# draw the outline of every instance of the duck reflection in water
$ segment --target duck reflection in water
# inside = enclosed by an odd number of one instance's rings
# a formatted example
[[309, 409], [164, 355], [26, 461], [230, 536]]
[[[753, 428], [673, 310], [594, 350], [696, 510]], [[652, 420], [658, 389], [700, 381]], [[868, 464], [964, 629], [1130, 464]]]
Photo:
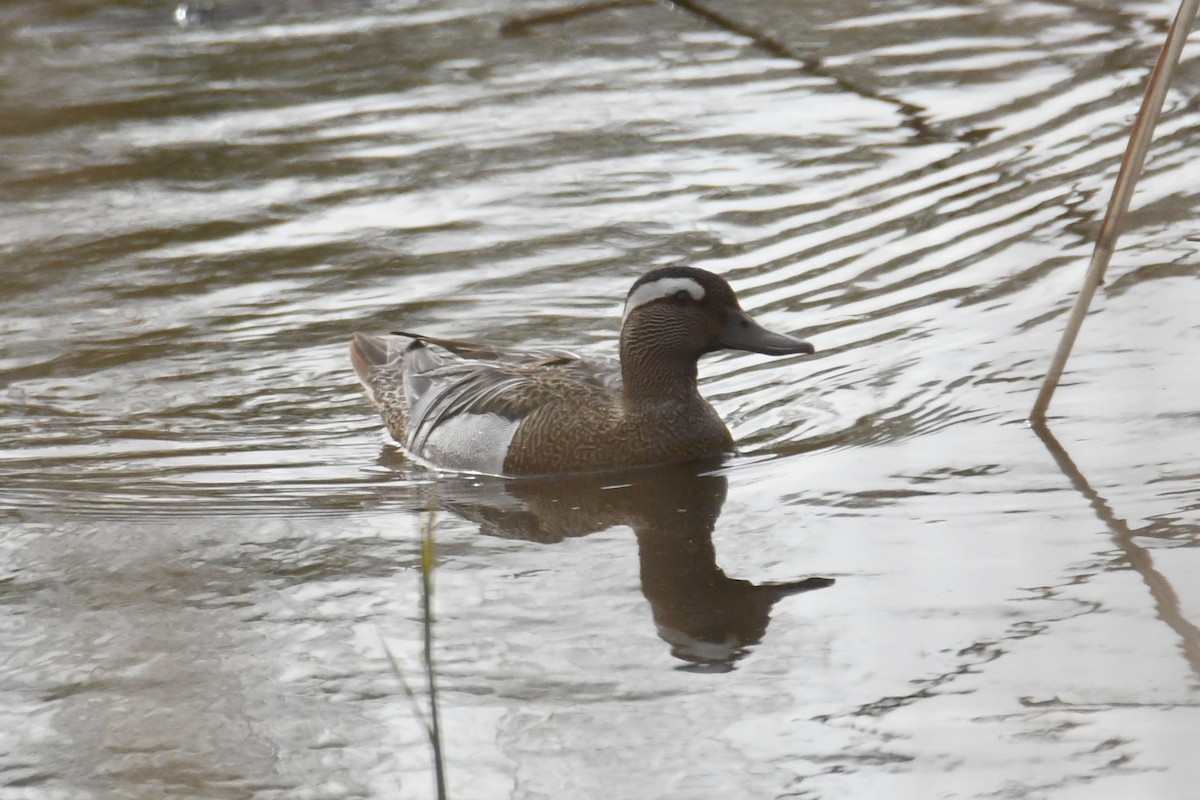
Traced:
[[479, 524], [484, 534], [547, 543], [582, 536], [618, 525], [629, 525], [637, 535], [642, 591], [649, 602], [659, 636], [670, 645], [671, 653], [697, 670], [727, 671], [764, 637], [773, 605], [783, 597], [829, 586], [833, 579], [814, 577], [780, 583], [757, 584], [727, 576], [717, 564], [712, 535], [727, 494], [727, 478], [703, 472], [717, 464], [692, 464], [636, 472], [522, 481], [483, 478], [469, 484], [444, 481], [437, 484], [437, 505]]

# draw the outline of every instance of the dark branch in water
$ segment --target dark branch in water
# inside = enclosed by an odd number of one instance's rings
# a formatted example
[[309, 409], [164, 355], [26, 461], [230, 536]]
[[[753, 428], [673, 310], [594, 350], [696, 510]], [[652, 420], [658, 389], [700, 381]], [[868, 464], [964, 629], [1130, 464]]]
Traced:
[[510, 20], [501, 25], [500, 33], [505, 36], [524, 36], [532, 33], [532, 29], [540, 26], [568, 22], [595, 13], [616, 9], [644, 5], [652, 0], [609, 0], [605, 2], [594, 2], [573, 7]]
[[671, 10], [681, 10], [705, 22], [713, 27], [750, 40], [758, 48], [776, 57], [796, 62], [804, 73], [832, 80], [841, 89], [858, 96], [890, 104], [898, 109], [915, 135], [923, 141], [946, 141], [953, 137], [934, 128], [922, 115], [923, 108], [861, 86], [846, 78], [829, 72], [823, 66], [819, 58], [806, 56], [779, 39], [740, 22], [727, 14], [715, 11], [696, 0], [611, 0], [607, 2], [595, 2], [508, 21], [499, 28], [502, 35], [511, 36], [529, 35], [536, 27], [569, 22], [584, 16], [615, 9], [656, 4]]
[[1030, 415], [1030, 421], [1037, 425], [1045, 425], [1046, 412], [1096, 291], [1101, 284], [1115, 248], [1121, 225], [1128, 210], [1137, 180], [1141, 173], [1157, 122], [1186, 38], [1192, 27], [1200, 0], [1181, 0], [1180, 8], [1171, 26], [1155, 67], [1150, 76], [1143, 102], [1133, 125], [1129, 141], [1083, 284]]
[[1200, 677], [1200, 629], [1186, 619], [1181, 610], [1178, 596], [1168, 580], [1155, 568], [1150, 553], [1135, 543], [1134, 535], [1126, 521], [1118, 517], [1103, 496], [1092, 487], [1062, 446], [1044, 424], [1035, 424], [1033, 428], [1073, 487], [1088, 500], [1096, 515], [1110, 531], [1114, 543], [1123, 553], [1126, 561], [1141, 577], [1154, 599], [1157, 615], [1182, 639], [1182, 648], [1189, 665], [1194, 673]]
[[712, 10], [693, 0], [662, 0], [662, 5], [679, 8], [707, 22], [713, 26], [749, 39], [759, 48], [778, 57], [797, 61], [807, 70], [812, 71], [818, 63], [815, 59], [805, 58], [791, 49], [788, 45], [769, 35], [749, 27], [726, 15]]
[[810, 70], [816, 64], [815, 60], [806, 59], [779, 40], [745, 25], [726, 15], [709, 9], [694, 0], [609, 0], [605, 2], [594, 2], [530, 16], [512, 19], [501, 26], [500, 31], [505, 36], [528, 35], [534, 27], [570, 22], [585, 16], [615, 9], [654, 4], [661, 5], [671, 10], [679, 8], [715, 27], [751, 40], [758, 47], [778, 57], [797, 61]]

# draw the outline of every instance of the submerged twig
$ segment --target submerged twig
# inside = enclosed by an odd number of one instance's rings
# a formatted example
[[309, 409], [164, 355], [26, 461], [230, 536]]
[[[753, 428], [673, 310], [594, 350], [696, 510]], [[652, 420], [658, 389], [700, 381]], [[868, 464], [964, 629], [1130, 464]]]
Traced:
[[428, 720], [421, 709], [418, 698], [408, 682], [398, 661], [388, 646], [381, 632], [377, 632], [379, 636], [382, 649], [388, 658], [393, 671], [400, 683], [407, 697], [411, 703], [415, 714], [425, 729], [428, 736], [432, 738], [433, 730]]
[[406, 679], [399, 663], [380, 634], [381, 645], [406, 695], [412, 703], [416, 716], [424, 727], [432, 749], [437, 796], [441, 800], [447, 798], [444, 767], [434, 652], [432, 599], [434, 591], [433, 582], [433, 572], [435, 568], [435, 543], [434, 534], [436, 518], [435, 509], [431, 505], [426, 524], [422, 530], [421, 555], [421, 576], [422, 624], [424, 636], [422, 659], [425, 667], [429, 700], [429, 717], [423, 713], [415, 693]]
[[803, 72], [828, 78], [839, 88], [861, 97], [890, 104], [898, 110], [915, 135], [924, 141], [952, 139], [952, 134], [937, 128], [924, 118], [924, 109], [911, 103], [859, 84], [835, 71], [824, 68], [819, 56], [805, 54], [778, 38], [749, 25], [740, 22], [731, 15], [714, 10], [698, 0], [597, 0], [597, 1], [513, 19], [501, 25], [500, 34], [507, 36], [522, 36], [532, 33], [537, 27], [574, 21], [588, 15], [621, 8], [661, 6], [669, 10], [678, 10], [689, 14], [710, 26], [747, 39], [755, 46], [776, 57], [793, 61]]
[[716, 27], [751, 40], [756, 46], [779, 57], [790, 59], [809, 65], [809, 60], [800, 56], [781, 41], [754, 28], [742, 24], [730, 16], [712, 10], [693, 0], [601, 0], [520, 18], [515, 18], [504, 23], [500, 29], [501, 35], [514, 36], [526, 35], [535, 27], [572, 21], [588, 15], [616, 9], [657, 4], [672, 8], [678, 8]]
[[536, 27], [551, 24], [557, 24], [574, 20], [592, 14], [622, 8], [645, 5], [652, 0], [602, 0], [598, 2], [594, 2], [568, 8], [545, 12], [530, 16], [511, 19], [502, 24], [500, 28], [501, 35], [514, 37], [527, 35]]
[[1045, 425], [1035, 425], [1034, 429], [1052, 455], [1060, 469], [1076, 490], [1086, 498], [1098, 517], [1110, 531], [1114, 543], [1122, 552], [1127, 562], [1141, 577], [1153, 597], [1158, 617], [1180, 637], [1185, 658], [1194, 673], [1200, 677], [1200, 630], [1183, 615], [1177, 594], [1166, 577], [1155, 568], [1150, 553], [1135, 543], [1134, 535], [1126, 521], [1118, 517], [1104, 498], [1091, 486], [1062, 446]]
[[1101, 284], [1112, 254], [1138, 178], [1142, 170], [1147, 151], [1186, 38], [1192, 27], [1200, 0], [1181, 0], [1179, 11], [1172, 23], [1157, 63], [1149, 78], [1143, 102], [1131, 130], [1130, 138], [1083, 284], [1030, 415], [1030, 422], [1044, 424], [1047, 409], [1061, 378], [1065, 365], [1096, 291]]
[[427, 522], [422, 531], [422, 561], [421, 565], [424, 642], [423, 658], [426, 670], [430, 712], [429, 736], [433, 753], [437, 796], [441, 800], [446, 798], [445, 779], [441, 744], [440, 722], [436, 674], [433, 650], [433, 619], [432, 602], [434, 590], [433, 583], [433, 573], [435, 566], [435, 510], [431, 507], [428, 514]]
[[728, 15], [717, 12], [693, 0], [662, 0], [665, 5], [679, 8], [697, 17], [718, 28], [749, 39], [759, 48], [778, 57], [796, 61], [808, 68], [813, 68], [815, 64], [814, 60], [802, 56], [780, 40], [755, 28], [743, 24]]

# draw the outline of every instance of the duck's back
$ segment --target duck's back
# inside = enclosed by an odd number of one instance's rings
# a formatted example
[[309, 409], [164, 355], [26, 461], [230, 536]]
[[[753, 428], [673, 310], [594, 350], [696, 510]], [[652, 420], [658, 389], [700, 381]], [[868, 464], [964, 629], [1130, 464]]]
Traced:
[[628, 409], [622, 401], [619, 367], [614, 362], [586, 361], [566, 351], [517, 351], [422, 337], [402, 346], [401, 341], [356, 334], [351, 347], [351, 358], [369, 399], [379, 410], [392, 436], [414, 455], [441, 468], [513, 476], [604, 471], [684, 461], [733, 450], [732, 438], [715, 411], [697, 395], [644, 408]]
[[389, 339], [355, 334], [350, 356], [369, 399], [379, 410], [392, 436], [413, 454], [437, 466], [450, 469], [512, 475], [592, 470], [585, 458], [603, 441], [611, 441], [619, 411], [620, 372], [615, 362], [588, 361], [560, 350], [518, 351], [419, 336], [403, 347]]

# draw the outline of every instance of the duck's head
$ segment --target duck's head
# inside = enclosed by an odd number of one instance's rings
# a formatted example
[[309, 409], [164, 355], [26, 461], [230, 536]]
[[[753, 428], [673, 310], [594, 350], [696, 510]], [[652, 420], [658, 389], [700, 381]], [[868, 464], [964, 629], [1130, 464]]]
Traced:
[[810, 354], [815, 352], [813, 345], [789, 335], [771, 332], [752, 320], [741, 307], [733, 290], [723, 278], [701, 269], [686, 267], [668, 267], [649, 272], [635, 282], [626, 299], [621, 335], [622, 349], [664, 351], [692, 361], [707, 353], [722, 349], [745, 350], [769, 355]]

